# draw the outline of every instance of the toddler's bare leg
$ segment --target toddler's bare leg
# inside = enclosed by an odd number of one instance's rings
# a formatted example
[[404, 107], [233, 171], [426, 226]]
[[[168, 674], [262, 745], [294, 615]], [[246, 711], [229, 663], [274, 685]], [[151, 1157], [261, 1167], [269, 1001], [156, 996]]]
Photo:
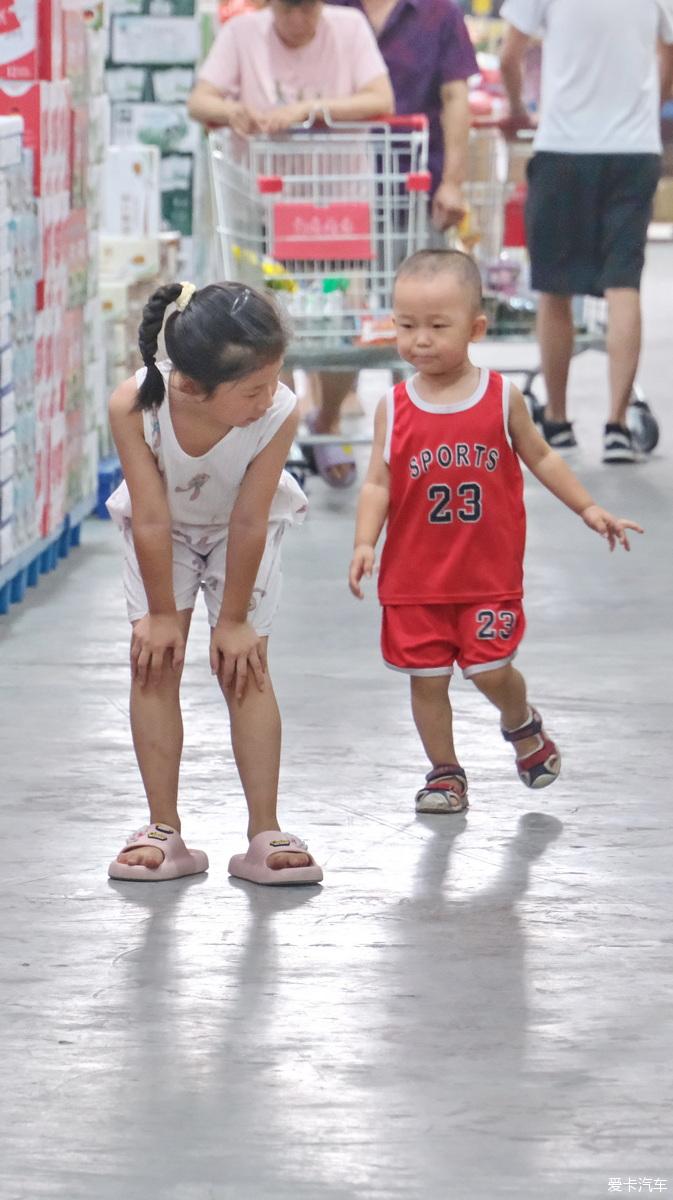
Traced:
[[[142, 688], [134, 678], [131, 685], [130, 710], [133, 743], [150, 810], [150, 821], [168, 825], [179, 832], [181, 827], [177, 808], [179, 773], [183, 741], [183, 729], [179, 693], [182, 670], [175, 671], [165, 662], [159, 686], [148, 683]], [[129, 865], [159, 866], [163, 859], [161, 850], [144, 847], [118, 855], [118, 860]], [[191, 620], [191, 610], [184, 610], [178, 614], [186, 640]]]
[[[529, 710], [527, 699], [526, 683], [523, 676], [509, 663], [507, 666], [481, 672], [471, 677], [472, 681], [478, 689], [500, 711], [502, 727], [507, 730], [514, 730], [525, 724], [528, 718]], [[523, 757], [537, 748], [537, 738], [534, 736], [517, 743], [517, 754]]]
[[[243, 699], [237, 701], [232, 688], [222, 688], [230, 713], [232, 745], [249, 812], [248, 837], [252, 838], [261, 832], [281, 829], [277, 817], [277, 799], [280, 763], [281, 733], [281, 719], [269, 674], [267, 669], [265, 689], [261, 692], [250, 675]], [[273, 854], [268, 860], [271, 867], [277, 869], [309, 865], [309, 855], [294, 852]]]
[[414, 721], [427, 755], [433, 767], [457, 762], [453, 737], [452, 710], [448, 693], [450, 676], [411, 676], [411, 702]]

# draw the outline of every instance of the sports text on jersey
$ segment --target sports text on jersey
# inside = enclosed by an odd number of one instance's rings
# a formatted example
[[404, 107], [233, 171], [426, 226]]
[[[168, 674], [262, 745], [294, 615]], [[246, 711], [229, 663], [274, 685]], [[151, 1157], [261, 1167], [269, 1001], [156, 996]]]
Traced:
[[429, 471], [434, 462], [443, 469], [464, 467], [470, 469], [484, 467], [489, 473], [496, 469], [500, 456], [499, 449], [476, 443], [459, 442], [452, 446], [444, 443], [434, 450], [426, 448], [410, 458], [408, 465], [411, 478], [416, 480]]

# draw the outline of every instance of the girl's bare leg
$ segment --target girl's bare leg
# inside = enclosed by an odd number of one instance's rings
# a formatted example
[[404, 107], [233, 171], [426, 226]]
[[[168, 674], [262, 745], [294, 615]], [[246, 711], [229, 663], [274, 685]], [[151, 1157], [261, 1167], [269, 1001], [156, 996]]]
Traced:
[[[222, 688], [229, 710], [231, 725], [232, 746], [248, 807], [248, 837], [252, 838], [261, 832], [280, 830], [277, 814], [277, 801], [280, 761], [281, 737], [281, 719], [269, 674], [267, 669], [265, 689], [261, 692], [253, 680], [249, 679], [243, 698], [237, 701], [232, 688]], [[276, 869], [309, 865], [309, 858], [305, 853], [276, 853], [269, 858], [269, 865]]]
[[[170, 664], [164, 663], [161, 681], [158, 686], [148, 683], [143, 687], [133, 678], [131, 685], [130, 710], [133, 743], [148, 802], [150, 823], [166, 824], [179, 832], [181, 827], [178, 812], [178, 784], [183, 741], [183, 729], [179, 695], [182, 670], [174, 671]], [[119, 854], [118, 861], [131, 865], [141, 865], [153, 868], [159, 866], [164, 857], [159, 848], [143, 847]], [[191, 620], [191, 610], [184, 610], [178, 614], [186, 640]]]

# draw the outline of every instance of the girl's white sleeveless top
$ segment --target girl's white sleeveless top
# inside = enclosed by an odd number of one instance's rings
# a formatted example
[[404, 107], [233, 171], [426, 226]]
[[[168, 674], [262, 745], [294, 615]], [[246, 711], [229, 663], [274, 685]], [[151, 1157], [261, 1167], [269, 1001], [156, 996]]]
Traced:
[[[214, 540], [227, 528], [247, 467], [268, 444], [296, 406], [296, 396], [282, 383], [278, 386], [272, 405], [260, 419], [247, 426], [233, 428], [205, 454], [197, 457], [187, 454], [178, 443], [171, 419], [168, 395], [168, 381], [173, 365], [167, 360], [158, 364], [165, 383], [165, 401], [158, 407], [143, 412], [144, 437], [155, 458], [164, 483], [174, 529], [193, 533], [196, 526], [205, 537], [210, 532]], [[306, 496], [292, 476], [283, 469], [269, 515], [270, 524], [300, 524], [304, 519], [308, 504]], [[122, 528], [131, 515], [131, 500], [125, 480], [108, 499], [107, 507], [113, 521]], [[147, 369], [143, 368], [135, 375], [139, 387]]]

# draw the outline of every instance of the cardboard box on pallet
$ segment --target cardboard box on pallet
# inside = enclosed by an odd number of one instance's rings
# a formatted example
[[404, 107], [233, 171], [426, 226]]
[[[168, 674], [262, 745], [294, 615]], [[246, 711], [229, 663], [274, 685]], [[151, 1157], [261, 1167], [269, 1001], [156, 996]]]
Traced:
[[127, 16], [113, 16], [111, 25], [110, 60], [112, 64], [126, 65], [159, 66], [193, 65], [200, 57], [200, 35], [198, 21], [192, 17], [164, 17], [131, 15]]
[[192, 235], [194, 184], [194, 169], [195, 159], [193, 155], [169, 155], [161, 159], [161, 205], [163, 218], [168, 228], [178, 230], [182, 236], [189, 239]]
[[34, 154], [34, 191], [36, 196], [70, 191], [70, 91], [68, 82], [13, 82], [0, 79], [0, 116], [19, 115], [24, 121], [24, 145]]
[[193, 154], [198, 152], [200, 135], [198, 126], [188, 116], [186, 105], [178, 105], [151, 103], [112, 103], [111, 138], [115, 144], [144, 144], [157, 146], [162, 154], [183, 153]]
[[145, 145], [109, 146], [106, 157], [103, 192], [104, 196], [103, 225], [106, 235], [120, 235], [130, 237], [156, 237], [160, 229], [160, 172], [163, 168], [157, 146]]
[[102, 234], [100, 238], [100, 262], [101, 276], [107, 280], [128, 281], [137, 281], [151, 279], [159, 273], [160, 249], [158, 237], [127, 237]]
[[0, 30], [0, 78], [14, 80], [53, 80], [62, 78], [63, 69], [62, 12], [59, 0], [15, 0], [11, 5], [5, 5], [6, 11]]

